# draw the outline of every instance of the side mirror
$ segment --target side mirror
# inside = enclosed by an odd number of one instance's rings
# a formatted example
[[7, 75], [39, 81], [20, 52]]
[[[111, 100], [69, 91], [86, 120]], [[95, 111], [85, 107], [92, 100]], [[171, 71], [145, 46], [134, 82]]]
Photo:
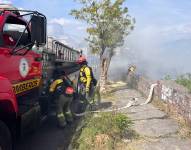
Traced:
[[31, 18], [31, 41], [32, 43], [36, 43], [39, 46], [44, 46], [46, 44], [47, 32], [47, 21], [45, 16], [37, 15], [33, 15]]

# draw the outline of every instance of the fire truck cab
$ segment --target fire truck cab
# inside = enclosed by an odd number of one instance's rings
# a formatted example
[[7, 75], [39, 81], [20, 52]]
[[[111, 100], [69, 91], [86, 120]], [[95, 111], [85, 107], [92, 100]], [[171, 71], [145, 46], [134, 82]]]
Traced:
[[47, 89], [53, 73], [54, 73], [55, 67], [57, 67], [74, 80], [78, 78], [78, 74], [79, 66], [75, 63], [80, 54], [79, 52], [55, 40], [49, 41], [47, 43], [46, 26], [46, 17], [42, 14], [36, 11], [22, 10], [18, 10], [14, 7], [5, 5], [0, 5], [0, 150], [12, 150], [13, 137], [24, 134], [30, 130], [34, 130], [39, 124], [42, 121], [47, 117], [50, 106], [49, 105], [48, 93]]

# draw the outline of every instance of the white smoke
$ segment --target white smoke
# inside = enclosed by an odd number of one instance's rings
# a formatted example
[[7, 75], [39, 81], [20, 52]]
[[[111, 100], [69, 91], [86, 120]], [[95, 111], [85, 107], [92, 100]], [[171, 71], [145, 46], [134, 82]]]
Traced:
[[190, 24], [177, 24], [179, 25], [167, 26], [162, 26], [152, 25], [145, 27], [138, 27], [128, 36], [123, 49], [121, 47], [121, 54], [115, 56], [111, 65], [111, 73], [113, 77], [116, 71], [118, 75], [120, 72], [115, 70], [121, 70], [122, 72], [126, 72], [129, 64], [136, 64], [139, 74], [145, 74], [153, 78], [157, 79], [162, 78], [166, 75], [170, 75], [174, 77], [178, 75], [186, 73], [191, 71], [190, 65], [191, 61], [190, 57], [191, 55], [191, 45], [189, 45], [191, 38], [191, 28]]

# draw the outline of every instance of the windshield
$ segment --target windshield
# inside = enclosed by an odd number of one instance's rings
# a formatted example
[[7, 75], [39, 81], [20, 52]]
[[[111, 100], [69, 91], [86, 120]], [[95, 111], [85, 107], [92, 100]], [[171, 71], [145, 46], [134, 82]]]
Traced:
[[[25, 30], [26, 26], [26, 23], [22, 21], [15, 17], [11, 17], [13, 16], [9, 17], [8, 18], [4, 25], [3, 30], [3, 34], [4, 46], [7, 47], [14, 47], [16, 44], [19, 39], [18, 45], [16, 46], [23, 46], [28, 44], [29, 42], [30, 44], [30, 35], [28, 30]], [[21, 39], [20, 38], [23, 33], [23, 35]]]
[[[22, 33], [24, 31], [25, 27], [25, 25], [17, 24], [5, 23], [3, 30], [4, 32], [9, 31], [16, 31]], [[27, 30], [26, 29], [25, 33], [29, 32]]]

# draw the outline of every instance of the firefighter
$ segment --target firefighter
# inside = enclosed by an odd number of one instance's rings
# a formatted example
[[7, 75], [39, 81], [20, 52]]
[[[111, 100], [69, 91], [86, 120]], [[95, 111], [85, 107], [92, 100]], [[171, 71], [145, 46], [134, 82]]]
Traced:
[[71, 82], [67, 77], [63, 76], [58, 79], [55, 79], [50, 86], [49, 92], [50, 91], [55, 96], [53, 96], [56, 101], [56, 113], [58, 122], [58, 126], [62, 128], [66, 126], [67, 123], [71, 123], [73, 120], [73, 116], [71, 110], [71, 103], [73, 99], [73, 96], [74, 90], [71, 84]]
[[94, 86], [96, 86], [97, 82], [97, 81], [94, 77], [92, 70], [92, 68], [88, 66], [88, 63], [85, 57], [84, 56], [80, 56], [79, 60], [78, 58], [78, 63], [80, 64], [80, 68], [79, 79], [79, 84], [78, 82], [80, 89], [80, 94], [84, 95], [86, 101], [90, 104], [94, 103], [93, 102]]
[[135, 72], [136, 68], [136, 66], [135, 65], [131, 65], [128, 69], [128, 73], [133, 72]]
[[130, 65], [132, 66], [129, 66], [127, 74], [127, 79], [128, 87], [131, 88], [136, 88], [137, 87], [136, 76], [135, 77], [136, 66], [134, 65]]

